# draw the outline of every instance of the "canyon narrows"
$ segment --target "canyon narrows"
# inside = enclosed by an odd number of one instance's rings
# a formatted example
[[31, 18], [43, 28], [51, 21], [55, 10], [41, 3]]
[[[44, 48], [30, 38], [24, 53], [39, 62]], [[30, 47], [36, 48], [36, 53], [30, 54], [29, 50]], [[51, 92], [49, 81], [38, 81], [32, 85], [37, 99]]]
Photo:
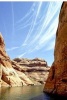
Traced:
[[57, 28], [56, 39], [55, 47], [54, 56], [54, 62], [51, 67], [48, 78], [44, 87], [44, 92], [46, 92], [54, 94], [58, 94], [62, 95], [67, 96], [67, 2], [63, 2], [60, 12], [59, 19], [58, 30]]

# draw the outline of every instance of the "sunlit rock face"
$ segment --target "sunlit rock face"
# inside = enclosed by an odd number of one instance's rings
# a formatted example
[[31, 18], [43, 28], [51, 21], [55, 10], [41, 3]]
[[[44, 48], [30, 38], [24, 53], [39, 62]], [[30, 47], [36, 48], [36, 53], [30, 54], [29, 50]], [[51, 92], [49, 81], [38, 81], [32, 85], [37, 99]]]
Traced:
[[0, 66], [0, 88], [1, 86], [1, 79], [2, 75], [1, 77], [2, 73], [1, 64]]
[[67, 96], [67, 2], [63, 2], [60, 13], [59, 18], [59, 22], [57, 31], [56, 36], [56, 41], [54, 55], [54, 63], [53, 63], [51, 68], [49, 74], [48, 78], [44, 87], [44, 91], [49, 93], [58, 94], [62, 95]]
[[5, 50], [5, 45], [4, 40], [0, 32], [0, 87], [5, 86], [9, 87], [8, 86], [12, 87], [16, 86], [31, 85], [39, 85], [44, 84], [47, 78], [49, 71], [49, 69], [51, 68], [47, 67], [47, 62], [45, 60], [38, 58], [32, 59], [34, 60], [29, 59], [25, 58], [27, 59], [22, 58], [24, 59], [15, 58], [12, 62], [9, 56], [7, 54]]
[[[33, 84], [33, 82], [23, 73], [22, 72], [22, 77], [24, 78], [21, 79], [16, 71], [12, 66], [12, 62], [7, 54], [5, 50], [5, 45], [4, 40], [0, 32], [0, 87], [3, 86], [13, 86], [11, 87], [15, 86], [19, 86], [26, 85], [25, 82], [28, 84]], [[25, 81], [24, 79], [25, 78]], [[23, 77], [23, 76], [24, 76], [24, 77]]]
[[22, 59], [18, 58], [15, 58], [12, 62], [13, 68], [18, 71], [22, 72], [20, 73], [24, 72], [27, 77], [29, 77], [29, 78], [34, 84], [35, 85], [39, 85], [44, 84], [48, 76], [50, 67], [48, 67], [47, 63], [44, 59], [38, 58], [33, 59], [21, 58]]
[[0, 86], [4, 85], [1, 83], [6, 83], [11, 86], [15, 86], [22, 85], [22, 82], [15, 71], [12, 67], [11, 61], [5, 50], [5, 45], [4, 40], [1, 34], [0, 32], [0, 77], [1, 81], [0, 82]]

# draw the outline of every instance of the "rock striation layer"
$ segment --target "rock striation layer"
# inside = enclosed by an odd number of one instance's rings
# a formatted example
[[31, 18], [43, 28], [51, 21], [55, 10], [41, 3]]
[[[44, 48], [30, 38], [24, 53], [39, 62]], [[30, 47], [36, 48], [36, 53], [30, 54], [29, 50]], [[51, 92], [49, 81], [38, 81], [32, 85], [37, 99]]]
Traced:
[[12, 62], [9, 56], [7, 54], [5, 50], [5, 45], [4, 40], [0, 32], [0, 87], [5, 86], [9, 86], [11, 87], [16, 86], [31, 85], [40, 85], [44, 83], [45, 83], [46, 80], [49, 72], [49, 69], [51, 68], [47, 67], [47, 62], [45, 60], [37, 58], [35, 59], [29, 59], [21, 58], [23, 59], [15, 58]]
[[19, 71], [25, 73], [26, 76], [29, 77], [30, 81], [31, 79], [34, 84], [35, 85], [39, 85], [44, 84], [48, 76], [50, 67], [48, 67], [47, 62], [44, 60], [39, 58], [31, 59], [24, 58], [20, 59], [21, 58], [15, 58], [12, 62], [13, 67], [14, 69]]
[[49, 74], [48, 78], [44, 87], [44, 92], [46, 92], [54, 94], [58, 94], [62, 95], [67, 96], [67, 2], [63, 2], [60, 13], [59, 18], [59, 23], [56, 35], [56, 41], [54, 55], [54, 63], [53, 63], [51, 68]]
[[[7, 54], [5, 50], [5, 45], [4, 40], [0, 32], [0, 87], [3, 86], [21, 86], [26, 84], [24, 79], [25, 77], [26, 79], [27, 84], [33, 84], [33, 82], [23, 73], [21, 74], [24, 74], [22, 75], [23, 79], [21, 79], [16, 71], [12, 66], [12, 62]], [[24, 75], [24, 76], [23, 78], [23, 76]]]

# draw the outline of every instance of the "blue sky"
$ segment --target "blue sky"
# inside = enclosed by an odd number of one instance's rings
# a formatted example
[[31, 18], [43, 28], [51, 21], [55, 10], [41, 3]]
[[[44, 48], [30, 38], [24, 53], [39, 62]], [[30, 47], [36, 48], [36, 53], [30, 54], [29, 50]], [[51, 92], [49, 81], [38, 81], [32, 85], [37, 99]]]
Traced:
[[54, 57], [53, 55], [54, 53], [55, 37], [56, 32], [58, 24], [58, 19], [61, 6], [62, 2], [54, 2], [56, 1], [50, 2], [44, 2], [46, 1], [40, 2], [32, 2], [28, 1], [30, 2], [0, 2], [0, 31], [2, 34], [4, 38], [6, 46], [6, 50], [11, 59], [18, 57], [21, 58], [33, 58], [37, 57], [45, 59], [47, 61], [48, 65], [51, 65], [53, 61]]

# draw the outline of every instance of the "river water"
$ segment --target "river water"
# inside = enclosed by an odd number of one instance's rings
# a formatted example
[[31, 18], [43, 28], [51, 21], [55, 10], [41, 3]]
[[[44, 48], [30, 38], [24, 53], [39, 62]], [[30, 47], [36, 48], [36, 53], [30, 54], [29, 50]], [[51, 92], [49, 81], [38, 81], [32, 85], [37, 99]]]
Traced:
[[[9, 88], [5, 87], [0, 88], [0, 100], [59, 100], [55, 97], [53, 97], [45, 93], [43, 93], [43, 85], [39, 86], [29, 86], [17, 87], [13, 87], [10, 88], [8, 87]], [[63, 100], [65, 100], [64, 97]]]

